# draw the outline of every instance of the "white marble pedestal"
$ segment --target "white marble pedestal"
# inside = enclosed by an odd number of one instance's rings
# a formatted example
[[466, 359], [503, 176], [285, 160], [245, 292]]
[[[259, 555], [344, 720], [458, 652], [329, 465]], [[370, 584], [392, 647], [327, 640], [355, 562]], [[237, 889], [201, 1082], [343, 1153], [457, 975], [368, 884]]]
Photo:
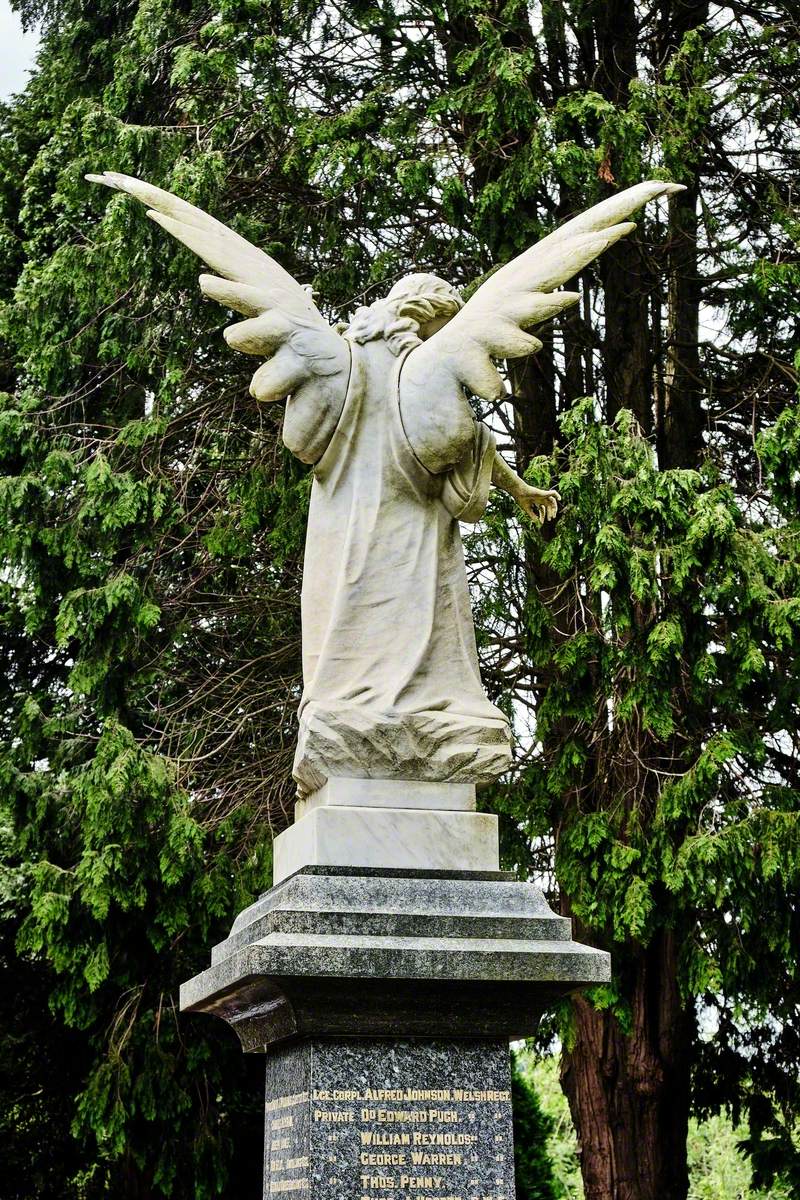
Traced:
[[296, 804], [296, 822], [274, 840], [274, 884], [308, 866], [455, 871], [497, 871], [499, 867], [499, 841], [497, 816], [476, 812], [474, 785], [337, 778], [329, 780], [325, 787]]

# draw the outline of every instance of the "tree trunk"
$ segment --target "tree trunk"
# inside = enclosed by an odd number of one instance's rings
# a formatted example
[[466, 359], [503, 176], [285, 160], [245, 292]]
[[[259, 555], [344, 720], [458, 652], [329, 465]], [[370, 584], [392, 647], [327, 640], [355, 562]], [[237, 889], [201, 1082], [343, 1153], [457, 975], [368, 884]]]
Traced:
[[[603, 363], [607, 391], [606, 418], [611, 422], [623, 407], [632, 410], [645, 434], [651, 434], [653, 426], [653, 407], [651, 369], [651, 345], [647, 301], [653, 285], [646, 258], [634, 234], [619, 242], [601, 257], [598, 264], [605, 298], [605, 327]], [[597, 86], [602, 95], [616, 106], [625, 108], [629, 100], [631, 83], [636, 80], [638, 72], [637, 53], [639, 22], [635, 0], [602, 0], [594, 8], [597, 49]], [[611, 150], [607, 148], [603, 168], [612, 193], [621, 185], [613, 173], [618, 169]]]
[[538, 335], [543, 342], [543, 348], [537, 356], [509, 363], [510, 382], [515, 396], [513, 422], [517, 470], [523, 474], [534, 457], [551, 454], [557, 438], [557, 413], [552, 331], [538, 331]]
[[[573, 1000], [574, 1040], [562, 1060], [562, 1081], [579, 1136], [585, 1200], [685, 1200], [688, 1191], [687, 1140], [694, 1014], [683, 1005], [678, 986], [678, 941], [673, 930], [659, 928], [648, 945], [630, 944], [615, 951], [615, 974], [630, 1008], [630, 1027], [626, 1030], [612, 1011], [595, 1009], [583, 996]], [[661, 315], [651, 304], [657, 283], [651, 258], [635, 237], [625, 239], [599, 260], [604, 297], [605, 331], [603, 357], [608, 421], [625, 407], [633, 412], [646, 435], [654, 429], [653, 359]], [[670, 206], [668, 350], [659, 427], [662, 466], [694, 466], [700, 449], [700, 395], [697, 322], [699, 296], [694, 215], [697, 196], [691, 189]], [[594, 6], [598, 90], [617, 106], [625, 106], [637, 71], [638, 21], [635, 0], [611, 0]], [[702, 21], [703, 0], [668, 4], [658, 62], [667, 61], [686, 31]], [[603, 162], [611, 185], [616, 165], [610, 153]]]
[[[682, 182], [689, 184], [687, 191], [670, 198], [668, 253], [669, 284], [667, 346], [663, 416], [660, 421], [659, 462], [662, 467], [696, 467], [701, 454], [704, 422], [699, 337], [700, 280], [697, 248], [699, 184], [701, 149], [698, 145], [694, 164], [688, 165]], [[665, 61], [678, 50], [688, 31], [706, 27], [709, 13], [708, 0], [676, 0], [673, 5], [666, 6], [662, 17], [663, 31], [660, 60]], [[684, 84], [689, 90], [694, 83], [688, 70]]]
[[601, 258], [600, 267], [605, 299], [605, 333], [603, 353], [603, 363], [607, 389], [606, 418], [611, 423], [622, 408], [632, 410], [644, 434], [651, 435], [653, 428], [653, 408], [650, 329], [648, 320], [649, 296], [652, 286], [645, 257], [633, 235], [619, 243]]
[[669, 306], [663, 422], [663, 433], [659, 440], [659, 462], [662, 467], [696, 467], [702, 448], [703, 417], [701, 405], [702, 394], [699, 352], [699, 285], [697, 259], [696, 226], [697, 189], [693, 187], [671, 199], [669, 230]]
[[685, 1200], [688, 1189], [686, 1149], [689, 1108], [689, 1076], [693, 1018], [681, 1002], [677, 984], [677, 947], [674, 933], [662, 929], [647, 948], [640, 947], [631, 964], [631, 1030], [627, 1035], [609, 1013], [597, 1010], [581, 996], [572, 1001], [575, 1026], [574, 1046], [562, 1058], [562, 1082], [579, 1136], [583, 1180], [587, 1200]]

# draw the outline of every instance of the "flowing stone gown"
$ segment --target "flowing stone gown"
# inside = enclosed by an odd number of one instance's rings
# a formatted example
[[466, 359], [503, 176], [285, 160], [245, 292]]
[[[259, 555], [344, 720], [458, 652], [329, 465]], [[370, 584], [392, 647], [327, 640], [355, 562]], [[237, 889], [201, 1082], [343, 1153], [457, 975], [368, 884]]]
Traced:
[[352, 365], [346, 400], [336, 429], [315, 468], [308, 527], [302, 602], [304, 691], [299, 711], [300, 732], [294, 772], [301, 796], [322, 785], [329, 776], [480, 782], [493, 780], [510, 765], [510, 731], [505, 715], [486, 699], [480, 678], [459, 522], [479, 520], [488, 496], [495, 446], [489, 431], [476, 421], [474, 443], [465, 458], [450, 472], [434, 476], [417, 459], [402, 428], [397, 382], [403, 362], [379, 339], [362, 345], [351, 343]]
[[[504, 715], [487, 700], [481, 685], [458, 520], [477, 521], [484, 509], [495, 460], [495, 446], [489, 432], [472, 418], [465, 392], [499, 403], [507, 393], [496, 363], [535, 353], [543, 344], [528, 331], [579, 301], [579, 293], [555, 290], [636, 226], [626, 218], [647, 201], [682, 190], [680, 185], [649, 180], [612, 196], [571, 220], [489, 276], [465, 304], [447, 282], [425, 273], [406, 276], [381, 300], [357, 311], [343, 336], [324, 319], [307, 291], [271, 257], [211, 216], [178, 197], [133, 177], [110, 172], [86, 178], [134, 196], [148, 206], [148, 215], [218, 272], [199, 276], [203, 293], [249, 318], [224, 330], [231, 347], [262, 359], [249, 388], [264, 403], [286, 401], [283, 438], [288, 448], [314, 469], [302, 598], [304, 683], [294, 774], [301, 798], [321, 787], [329, 777], [471, 784], [493, 781], [510, 765], [510, 730]], [[406, 335], [415, 328], [421, 334], [410, 349]], [[499, 487], [510, 469], [498, 463]]]

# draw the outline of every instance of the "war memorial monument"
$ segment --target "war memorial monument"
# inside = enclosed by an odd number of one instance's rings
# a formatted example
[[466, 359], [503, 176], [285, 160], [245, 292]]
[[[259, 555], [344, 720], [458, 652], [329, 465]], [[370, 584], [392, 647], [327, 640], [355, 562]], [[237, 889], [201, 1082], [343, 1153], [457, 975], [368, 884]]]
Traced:
[[303, 687], [294, 774], [298, 790], [294, 824], [274, 840], [274, 887], [238, 916], [227, 939], [212, 949], [210, 967], [181, 987], [182, 1010], [221, 1016], [236, 1032], [245, 1051], [266, 1057], [264, 1196], [319, 1200], [511, 1200], [515, 1197], [508, 1041], [533, 1034], [543, 1010], [559, 995], [609, 979], [609, 955], [572, 941], [570, 920], [552, 913], [538, 888], [500, 871], [497, 817], [476, 810], [476, 788], [498, 779], [511, 765], [511, 734], [506, 716], [488, 700], [481, 685], [459, 524], [481, 519], [491, 485], [506, 490], [530, 516], [554, 517], [559, 495], [530, 487], [507, 466], [465, 396], [501, 400], [506, 389], [493, 361], [530, 355], [542, 346], [528, 331], [579, 300], [575, 292], [554, 291], [635, 226], [626, 218], [650, 199], [682, 189], [655, 180], [630, 188], [576, 217], [495, 273], [464, 303], [454, 288], [432, 274], [411, 274], [344, 326], [331, 328], [305, 290], [278, 263], [219, 222], [175, 196], [126, 175], [88, 177], [144, 201], [151, 217], [217, 272], [199, 277], [203, 293], [247, 317], [224, 331], [231, 347], [262, 359], [250, 386], [258, 402], [286, 401], [283, 438], [290, 451], [314, 468], [302, 591]]

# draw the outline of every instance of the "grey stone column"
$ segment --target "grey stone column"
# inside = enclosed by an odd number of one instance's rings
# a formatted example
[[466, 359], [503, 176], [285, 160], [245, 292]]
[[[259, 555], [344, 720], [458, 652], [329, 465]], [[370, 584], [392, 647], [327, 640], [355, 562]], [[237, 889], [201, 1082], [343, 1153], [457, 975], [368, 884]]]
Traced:
[[296, 1194], [318, 1200], [340, 1197], [344, 1200], [411, 1195], [427, 1200], [514, 1200], [513, 1143], [508, 1044], [500, 1041], [309, 1038], [270, 1053], [267, 1058], [264, 1197]]
[[508, 1042], [534, 1033], [543, 1010], [558, 997], [609, 978], [609, 956], [572, 941], [570, 921], [551, 912], [538, 888], [500, 872], [454, 872], [308, 866], [280, 882], [238, 917], [227, 940], [213, 949], [211, 967], [181, 987], [181, 1008], [221, 1016], [237, 1033], [245, 1051], [267, 1054], [264, 1198], [287, 1196], [304, 1200], [392, 1200], [409, 1195], [421, 1200], [514, 1200]]

